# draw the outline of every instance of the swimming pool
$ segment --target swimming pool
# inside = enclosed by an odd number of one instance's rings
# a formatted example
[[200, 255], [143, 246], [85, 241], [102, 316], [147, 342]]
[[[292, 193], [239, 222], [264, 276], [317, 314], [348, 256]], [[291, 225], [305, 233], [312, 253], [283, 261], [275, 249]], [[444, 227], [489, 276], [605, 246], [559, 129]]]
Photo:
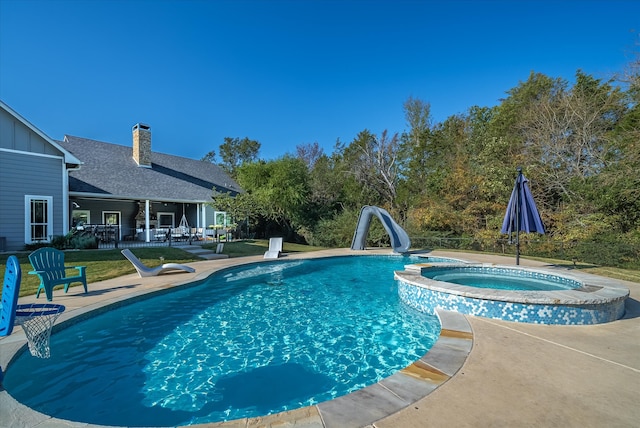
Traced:
[[278, 261], [220, 271], [204, 282], [114, 310], [79, 323], [53, 335], [51, 340], [52, 356], [51, 360], [35, 360], [23, 354], [8, 369], [4, 383], [7, 391], [19, 401], [36, 410], [59, 418], [96, 424], [134, 426], [194, 424], [268, 414], [332, 399], [376, 382], [420, 358], [438, 338], [439, 322], [435, 316], [422, 314], [400, 303], [392, 272], [417, 259], [397, 256], [354, 256], [300, 261]]

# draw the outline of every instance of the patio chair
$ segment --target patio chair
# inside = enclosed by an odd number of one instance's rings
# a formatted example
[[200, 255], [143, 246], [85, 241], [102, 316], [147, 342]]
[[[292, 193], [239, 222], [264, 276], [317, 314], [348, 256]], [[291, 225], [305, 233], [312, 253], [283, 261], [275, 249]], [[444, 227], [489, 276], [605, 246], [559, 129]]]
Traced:
[[7, 258], [2, 294], [2, 305], [0, 308], [0, 336], [7, 336], [11, 334], [13, 329], [21, 280], [21, 268], [16, 256], [12, 255]]
[[[37, 275], [40, 277], [40, 284], [35, 297], [38, 298], [42, 290], [45, 290], [47, 300], [51, 302], [53, 295], [53, 287], [60, 285], [64, 285], [64, 292], [67, 293], [70, 284], [74, 282], [80, 282], [83, 284], [85, 293], [87, 293], [86, 266], [65, 266], [65, 252], [49, 247], [43, 247], [31, 253], [28, 258], [35, 271], [29, 271], [28, 274]], [[79, 272], [74, 276], [68, 276], [66, 271], [70, 269], [75, 269]]]
[[152, 268], [148, 267], [141, 261], [128, 249], [124, 249], [120, 252], [130, 261], [137, 271], [140, 277], [147, 277], [156, 276], [163, 273], [175, 271], [182, 271], [191, 273], [196, 272], [194, 268], [185, 265], [174, 263], [166, 263]]
[[283, 237], [278, 237], [276, 238], [270, 238], [269, 243], [269, 247], [268, 251], [266, 251], [264, 255], [264, 259], [273, 259], [279, 257], [282, 251], [282, 247]]

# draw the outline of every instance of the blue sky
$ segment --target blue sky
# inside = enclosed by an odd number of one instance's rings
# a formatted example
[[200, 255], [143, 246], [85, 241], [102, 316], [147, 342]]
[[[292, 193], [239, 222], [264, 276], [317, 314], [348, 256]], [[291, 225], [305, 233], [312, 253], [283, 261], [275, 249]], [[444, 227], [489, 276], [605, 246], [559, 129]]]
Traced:
[[224, 137], [248, 137], [261, 143], [260, 158], [271, 159], [294, 152], [297, 145], [318, 142], [330, 154], [337, 139], [349, 144], [360, 131], [400, 133], [407, 129], [402, 105], [410, 96], [430, 103], [434, 121], [439, 122], [474, 105], [493, 106], [533, 71], [572, 80], [578, 69], [605, 80], [629, 63], [640, 39], [640, 0], [472, 1], [322, 1], [0, 0], [0, 99], [55, 140], [66, 134], [126, 145], [131, 143], [131, 127], [139, 122], [151, 125], [153, 150], [198, 159], [224, 142]]

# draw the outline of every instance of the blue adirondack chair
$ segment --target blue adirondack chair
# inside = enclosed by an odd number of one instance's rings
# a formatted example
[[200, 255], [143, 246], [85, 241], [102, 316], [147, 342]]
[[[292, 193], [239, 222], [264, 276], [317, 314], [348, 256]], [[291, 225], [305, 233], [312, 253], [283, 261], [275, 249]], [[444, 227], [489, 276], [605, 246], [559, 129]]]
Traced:
[[[81, 282], [84, 286], [85, 293], [87, 293], [86, 266], [65, 266], [64, 257], [64, 252], [50, 247], [44, 247], [35, 251], [28, 256], [34, 271], [27, 272], [30, 274], [37, 274], [40, 278], [40, 284], [35, 297], [39, 297], [41, 291], [44, 289], [46, 294], [47, 300], [51, 302], [53, 295], [53, 288], [58, 285], [64, 285], [64, 292], [66, 293], [71, 283], [76, 282]], [[74, 269], [78, 270], [78, 274], [74, 276], [67, 276], [66, 269]]]
[[2, 305], [0, 309], [0, 336], [7, 336], [11, 334], [13, 329], [21, 280], [21, 268], [16, 256], [12, 255], [7, 258], [2, 294]]

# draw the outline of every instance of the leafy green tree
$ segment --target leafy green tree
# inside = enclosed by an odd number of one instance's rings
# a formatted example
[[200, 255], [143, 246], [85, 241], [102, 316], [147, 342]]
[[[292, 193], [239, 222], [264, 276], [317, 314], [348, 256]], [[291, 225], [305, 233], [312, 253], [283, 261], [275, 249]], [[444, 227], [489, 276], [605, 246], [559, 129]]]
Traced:
[[231, 217], [232, 221], [238, 224], [238, 228], [241, 236], [246, 237], [250, 236], [250, 225], [253, 224], [255, 225], [260, 218], [263, 208], [256, 199], [247, 193], [240, 193], [234, 196], [229, 193], [220, 193], [213, 195], [211, 205], [215, 210], [227, 212]]
[[601, 173], [589, 178], [590, 189], [589, 198], [595, 205], [599, 211], [617, 219], [614, 223], [618, 231], [625, 233], [635, 230], [640, 231], [640, 176], [638, 172], [640, 168], [640, 51], [635, 60], [630, 63], [625, 75], [620, 78], [627, 87], [624, 103], [627, 107], [625, 114], [618, 122], [611, 137], [615, 143], [615, 149], [613, 159], [609, 159]]
[[[535, 182], [537, 175], [533, 167], [536, 163], [536, 159], [531, 155], [527, 118], [536, 116], [536, 107], [539, 103], [555, 99], [567, 88], [567, 82], [562, 79], [555, 79], [540, 73], [531, 72], [527, 80], [520, 83], [515, 87], [507, 91], [507, 96], [494, 110], [492, 119], [488, 128], [488, 136], [496, 138], [496, 142], [506, 144], [504, 154], [501, 158], [506, 172], [515, 171], [517, 167], [523, 167], [529, 178]], [[539, 204], [553, 205], [554, 196], [543, 196]], [[505, 191], [504, 197], [508, 198], [509, 191]], [[511, 177], [515, 176], [511, 173]]]
[[260, 143], [247, 137], [241, 139], [238, 138], [224, 137], [224, 143], [220, 145], [219, 150], [222, 161], [221, 165], [224, 170], [228, 172], [234, 179], [239, 166], [246, 164], [258, 161], [258, 155], [260, 148]]
[[[514, 152], [521, 156], [525, 154], [524, 146], [526, 142], [526, 129], [521, 125], [522, 119], [528, 112], [532, 111], [531, 106], [541, 100], [556, 98], [559, 92], [564, 91], [567, 86], [566, 80], [551, 78], [541, 73], [531, 72], [527, 80], [519, 83], [519, 85], [507, 91], [507, 98], [503, 99], [497, 107], [491, 126], [491, 134], [496, 137], [502, 137], [511, 143], [514, 147]], [[514, 159], [513, 168], [522, 164], [522, 157]]]
[[[338, 168], [339, 161], [335, 155], [330, 157], [323, 155], [314, 162], [313, 167], [309, 172], [309, 177], [310, 193], [309, 200], [310, 204], [309, 209], [309, 221], [314, 222], [322, 218], [329, 218], [342, 210], [344, 198], [343, 190], [344, 175]], [[312, 223], [307, 225], [312, 227]]]
[[[326, 247], [341, 248], [350, 247], [360, 210], [360, 209], [350, 208], [342, 211], [330, 219], [320, 219], [315, 227], [313, 235], [309, 242], [313, 245]], [[376, 246], [389, 245], [390, 239], [380, 221], [376, 217], [371, 223], [367, 239], [367, 246]]]
[[403, 105], [407, 125], [409, 129], [401, 135], [399, 149], [399, 161], [401, 178], [398, 185], [398, 199], [397, 204], [405, 217], [409, 208], [417, 204], [426, 194], [424, 183], [428, 173], [427, 162], [429, 155], [428, 149], [429, 139], [431, 135], [432, 121], [430, 110], [430, 104], [421, 100], [410, 97]]
[[215, 151], [212, 150], [206, 154], [200, 159], [203, 161], [212, 163], [216, 163], [216, 155]]
[[512, 144], [503, 136], [495, 135], [493, 127], [498, 108], [491, 108], [474, 106], [470, 108], [467, 120], [470, 135], [471, 159], [474, 172], [482, 177], [479, 186], [481, 197], [484, 201], [490, 201], [501, 203], [510, 194], [515, 176], [515, 170], [513, 166], [513, 159], [518, 157]]
[[622, 93], [608, 82], [604, 83], [590, 76], [578, 71], [574, 87], [564, 87], [555, 92], [553, 97], [542, 97], [533, 102], [524, 113], [520, 125], [522, 132], [526, 135], [528, 155], [534, 164], [535, 174], [545, 190], [547, 203], [553, 207], [562, 202], [581, 201], [584, 196], [581, 189], [587, 179], [601, 172], [615, 151], [611, 133], [624, 112]]
[[308, 205], [309, 192], [309, 180], [307, 167], [302, 160], [291, 156], [285, 156], [276, 160], [247, 163], [240, 166], [237, 171], [237, 178], [238, 182], [252, 200], [255, 206], [260, 207], [260, 214], [264, 220], [274, 222], [280, 227], [289, 239], [293, 239], [297, 228], [304, 224], [305, 210]]
[[410, 96], [403, 105], [406, 121], [410, 131], [407, 132], [406, 143], [414, 147], [420, 147], [423, 143], [428, 135], [432, 126], [431, 109], [430, 103], [424, 101]]

